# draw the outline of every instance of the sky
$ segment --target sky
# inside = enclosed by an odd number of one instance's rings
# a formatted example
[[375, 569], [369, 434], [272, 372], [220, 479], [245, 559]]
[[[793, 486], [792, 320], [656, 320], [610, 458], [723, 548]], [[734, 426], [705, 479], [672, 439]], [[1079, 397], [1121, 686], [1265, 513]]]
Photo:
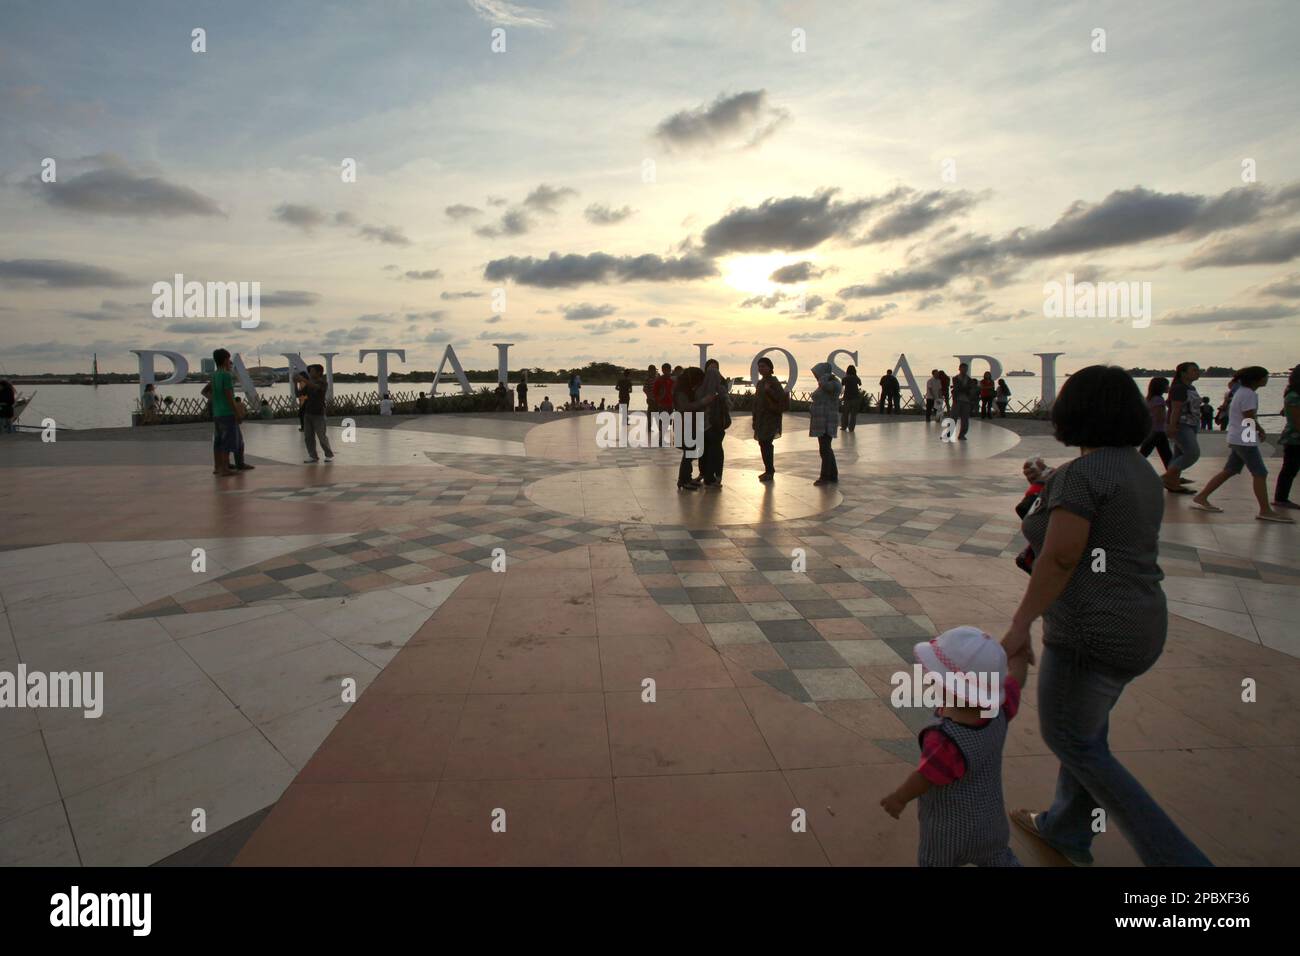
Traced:
[[[862, 370], [891, 368], [903, 352], [915, 370], [955, 366], [954, 354], [992, 354], [1007, 368], [1039, 368], [1034, 352], [1063, 352], [1062, 371], [1100, 362], [1156, 368], [1191, 359], [1206, 365], [1289, 367], [1300, 360], [1300, 67], [1300, 6], [1292, 2], [929, 2], [643, 2], [456, 0], [217, 2], [4, 0], [0, 27], [0, 374], [87, 370], [95, 352], [104, 371], [134, 371], [132, 348], [175, 349], [196, 365], [217, 346], [283, 366], [282, 352], [337, 352], [336, 370], [376, 369], [359, 348], [406, 348], [390, 369], [433, 369], [450, 343], [466, 368], [496, 368], [495, 342], [511, 342], [511, 368], [697, 363], [701, 341], [729, 375], [745, 375], [757, 350], [781, 345], [806, 369], [836, 348], [857, 352]], [[154, 315], [154, 284], [182, 273], [187, 281], [261, 283], [259, 328], [216, 316]], [[1049, 315], [1047, 283], [1132, 283], [1151, 315]]]

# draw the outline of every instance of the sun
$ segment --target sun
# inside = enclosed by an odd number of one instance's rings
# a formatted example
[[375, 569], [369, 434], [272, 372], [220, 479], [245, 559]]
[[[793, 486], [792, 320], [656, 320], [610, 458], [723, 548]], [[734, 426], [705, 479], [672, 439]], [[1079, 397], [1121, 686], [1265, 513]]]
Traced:
[[743, 255], [732, 258], [724, 266], [723, 280], [734, 289], [753, 295], [769, 295], [782, 286], [769, 278], [776, 269], [802, 260], [801, 258], [787, 254], [763, 254], [761, 255]]

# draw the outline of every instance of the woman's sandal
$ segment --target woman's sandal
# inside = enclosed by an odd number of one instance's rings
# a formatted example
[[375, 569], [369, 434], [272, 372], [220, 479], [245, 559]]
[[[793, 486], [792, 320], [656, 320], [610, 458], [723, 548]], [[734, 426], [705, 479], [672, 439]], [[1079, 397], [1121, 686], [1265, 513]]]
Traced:
[[1256, 520], [1278, 523], [1294, 524], [1295, 520], [1288, 516], [1277, 514], [1260, 514], [1256, 516]]
[[1223, 513], [1223, 509], [1213, 505], [1193, 500], [1190, 505], [1192, 509], [1212, 513]]

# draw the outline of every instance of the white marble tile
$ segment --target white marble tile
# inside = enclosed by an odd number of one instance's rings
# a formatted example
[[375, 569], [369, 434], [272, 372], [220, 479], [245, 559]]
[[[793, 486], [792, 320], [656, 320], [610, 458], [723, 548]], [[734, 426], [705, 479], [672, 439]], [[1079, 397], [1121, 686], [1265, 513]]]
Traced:
[[[147, 866], [275, 802], [293, 778], [293, 768], [258, 731], [251, 730], [216, 741], [66, 799], [67, 810], [85, 866]], [[194, 833], [191, 828], [195, 808], [206, 811], [206, 833]]]
[[1161, 586], [1169, 600], [1241, 613], [1245, 613], [1247, 609], [1235, 582], [1231, 580], [1202, 578], [1167, 578]]
[[1257, 617], [1252, 620], [1263, 645], [1296, 658], [1300, 658], [1300, 632], [1297, 628], [1294, 620], [1288, 621], [1272, 618]]
[[255, 724], [261, 725], [314, 704], [342, 698], [344, 678], [356, 680], [357, 697], [381, 670], [335, 640], [312, 645], [213, 676], [216, 682]]
[[350, 707], [337, 698], [313, 704], [301, 710], [280, 717], [261, 725], [261, 730], [286, 760], [297, 770], [302, 769]]
[[346, 599], [328, 598], [309, 601], [294, 609], [294, 613], [332, 637], [343, 639], [354, 639], [369, 629], [388, 621], [422, 612], [427, 620], [429, 610], [423, 605], [396, 594], [391, 590], [365, 592]]
[[66, 721], [45, 729], [45, 737], [60, 789], [65, 798], [119, 778], [227, 736], [250, 729], [250, 722], [210, 680], [204, 679], [167, 689], [140, 698], [130, 710], [106, 713], [101, 718]]
[[168, 615], [155, 619], [176, 640], [254, 620], [278, 613], [280, 609], [274, 606], [244, 606], [213, 611], [174, 615]]
[[1259, 643], [1259, 638], [1251, 618], [1248, 614], [1224, 610], [1176, 601], [1168, 601], [1168, 612], [1206, 625], [1255, 643]]
[[50, 803], [19, 816], [0, 823], [0, 866], [9, 867], [27, 866], [74, 867], [80, 863], [63, 803], [59, 801]]
[[0, 740], [0, 821], [9, 820], [61, 798], [42, 735], [38, 732], [31, 732]]
[[46, 670], [84, 670], [110, 658], [172, 643], [172, 639], [158, 619], [107, 620], [106, 621], [32, 634], [21, 641], [21, 650], [25, 659]]

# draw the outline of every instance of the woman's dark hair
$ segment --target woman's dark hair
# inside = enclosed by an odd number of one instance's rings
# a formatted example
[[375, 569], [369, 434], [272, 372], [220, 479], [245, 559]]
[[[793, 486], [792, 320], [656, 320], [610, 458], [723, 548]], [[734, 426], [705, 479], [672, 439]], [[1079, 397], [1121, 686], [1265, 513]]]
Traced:
[[774, 364], [771, 359], [770, 359], [765, 356], [758, 359], [757, 358], [756, 365], [761, 367], [761, 366], [765, 365], [769, 368], [774, 370]]
[[1291, 371], [1288, 380], [1286, 391], [1296, 391], [1300, 392], [1300, 365], [1296, 365]]
[[1199, 365], [1194, 362], [1188, 361], [1177, 364], [1175, 371], [1175, 379], [1181, 381], [1184, 373], [1188, 368], [1197, 368], [1199, 371]]
[[230, 354], [225, 348], [218, 348], [212, 353], [214, 362], [217, 366], [222, 366], [230, 358]]
[[849, 365], [846, 370], [846, 375], [856, 375], [856, 365]]
[[1052, 407], [1052, 420], [1057, 440], [1066, 445], [1088, 448], [1113, 447], [1134, 447], [1143, 442], [1150, 430], [1150, 413], [1136, 384], [1126, 370], [1117, 366], [1094, 365], [1085, 368], [1068, 377]]
[[1164, 395], [1168, 389], [1170, 384], [1167, 378], [1160, 376], [1151, 379], [1148, 385], [1147, 394], [1146, 398], [1150, 399]]
[[1266, 383], [1270, 373], [1266, 368], [1259, 366], [1251, 366], [1239, 370], [1235, 377], [1244, 386], [1254, 389], [1260, 386], [1258, 384]]
[[693, 394], [703, 384], [704, 376], [704, 372], [698, 367], [687, 367], [683, 372], [679, 380], [679, 386], [683, 386]]

